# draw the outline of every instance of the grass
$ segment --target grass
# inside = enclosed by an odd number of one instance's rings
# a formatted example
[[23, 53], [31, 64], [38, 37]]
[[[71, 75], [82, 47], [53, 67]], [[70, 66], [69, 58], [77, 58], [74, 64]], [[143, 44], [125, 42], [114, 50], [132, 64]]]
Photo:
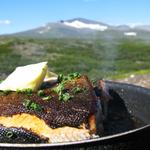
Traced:
[[87, 74], [92, 78], [102, 78], [109, 79], [122, 78], [129, 75], [133, 73], [138, 74], [150, 74], [150, 44], [141, 40], [137, 39], [117, 39], [109, 41], [110, 40], [103, 40], [97, 39], [93, 40], [81, 39], [83, 40], [75, 39], [44, 39], [46, 40], [23, 38], [11, 38], [9, 37], [5, 38], [0, 38], [0, 74], [4, 73], [7, 75], [14, 70], [17, 66], [22, 65], [44, 61], [49, 61], [49, 69], [57, 73], [63, 73], [67, 74], [68, 73], [77, 71], [82, 73]]

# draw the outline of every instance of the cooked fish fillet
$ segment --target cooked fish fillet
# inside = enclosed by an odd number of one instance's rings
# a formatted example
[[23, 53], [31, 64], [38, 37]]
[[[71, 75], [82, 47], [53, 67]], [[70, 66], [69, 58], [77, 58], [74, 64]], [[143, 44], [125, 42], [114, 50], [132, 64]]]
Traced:
[[[32, 132], [46, 141], [52, 143], [57, 142], [72, 141], [88, 139], [95, 135], [97, 131], [96, 122], [100, 119], [96, 119], [97, 113], [99, 113], [97, 102], [97, 97], [96, 97], [91, 84], [86, 75], [72, 80], [67, 81], [64, 86], [64, 90], [72, 96], [70, 100], [66, 101], [66, 102], [59, 100], [59, 96], [53, 89], [55, 88], [48, 88], [43, 91], [46, 96], [50, 96], [50, 100], [44, 100], [36, 93], [29, 95], [21, 93], [12, 92], [6, 95], [0, 95], [0, 122], [1, 126], [8, 128], [12, 128], [24, 129], [28, 131]], [[33, 109], [26, 108], [23, 103], [25, 99], [31, 100], [41, 108], [40, 112]], [[83, 90], [75, 94], [73, 90], [76, 86]], [[30, 138], [26, 141], [30, 142]], [[102, 122], [99, 123], [102, 124]], [[27, 138], [29, 137], [24, 137]]]

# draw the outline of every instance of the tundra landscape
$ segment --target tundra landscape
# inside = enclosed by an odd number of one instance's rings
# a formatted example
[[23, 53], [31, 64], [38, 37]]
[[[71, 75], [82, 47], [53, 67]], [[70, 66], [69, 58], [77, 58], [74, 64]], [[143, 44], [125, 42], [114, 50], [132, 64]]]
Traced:
[[44, 61], [48, 61], [49, 66], [49, 70], [56, 73], [62, 73], [66, 74], [68, 73], [77, 71], [82, 73], [87, 74], [93, 79], [97, 79], [102, 78], [111, 80], [122, 79], [138, 75], [144, 75], [149, 76], [150, 72], [150, 26], [140, 26], [132, 27], [125, 25], [113, 26], [103, 23], [80, 18], [65, 21], [63, 20], [53, 23], [48, 23], [43, 26], [33, 29], [13, 34], [3, 35], [0, 36], [0, 75], [1, 81], [18, 66], [33, 63]]

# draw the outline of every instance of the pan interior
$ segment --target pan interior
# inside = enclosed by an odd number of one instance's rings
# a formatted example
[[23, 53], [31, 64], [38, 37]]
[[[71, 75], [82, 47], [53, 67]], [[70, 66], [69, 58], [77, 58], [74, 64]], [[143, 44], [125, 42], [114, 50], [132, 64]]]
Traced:
[[149, 124], [150, 122], [150, 96], [150, 90], [136, 86], [131, 85], [127, 84], [116, 83], [112, 82], [106, 82], [107, 88], [109, 91], [110, 96], [111, 94], [112, 100], [109, 101], [108, 106], [108, 114], [107, 119], [104, 123], [105, 131], [105, 135], [111, 135], [124, 132], [142, 127]]

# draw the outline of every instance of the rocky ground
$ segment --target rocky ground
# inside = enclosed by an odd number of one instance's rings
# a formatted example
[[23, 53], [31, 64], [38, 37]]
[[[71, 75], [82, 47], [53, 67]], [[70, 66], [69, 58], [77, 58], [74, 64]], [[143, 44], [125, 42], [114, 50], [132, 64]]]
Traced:
[[115, 80], [118, 82], [121, 82], [128, 83], [140, 86], [148, 88], [150, 88], [150, 74], [142, 75], [136, 75], [132, 74], [131, 76], [130, 74], [130, 77], [122, 79]]

